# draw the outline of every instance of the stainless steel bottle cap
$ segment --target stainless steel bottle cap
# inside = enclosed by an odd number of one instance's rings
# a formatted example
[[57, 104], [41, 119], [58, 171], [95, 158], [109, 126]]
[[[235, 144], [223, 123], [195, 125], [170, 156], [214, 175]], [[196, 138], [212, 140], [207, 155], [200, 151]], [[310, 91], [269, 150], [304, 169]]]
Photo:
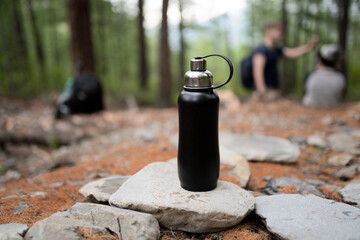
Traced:
[[185, 83], [184, 88], [192, 89], [207, 88], [211, 88], [213, 85], [213, 77], [211, 73], [211, 72], [206, 70], [206, 60], [202, 58], [198, 57], [193, 58], [195, 59], [191, 59], [190, 68], [191, 66], [191, 71], [186, 72], [185, 75]]
[[191, 59], [191, 64], [190, 62], [191, 67], [191, 71], [205, 71], [206, 69], [206, 60], [200, 57], [195, 57], [195, 59]]

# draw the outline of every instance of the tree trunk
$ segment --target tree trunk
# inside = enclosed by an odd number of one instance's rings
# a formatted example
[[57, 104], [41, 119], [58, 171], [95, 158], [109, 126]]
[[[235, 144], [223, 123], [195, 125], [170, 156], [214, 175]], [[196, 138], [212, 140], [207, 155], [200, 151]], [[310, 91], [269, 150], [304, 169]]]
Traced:
[[[286, 5], [286, 0], [282, 0], [282, 18], [283, 38], [283, 43], [282, 41], [283, 47], [285, 47], [287, 46], [287, 33], [288, 19]], [[283, 62], [283, 72], [280, 86], [282, 94], [284, 94], [288, 93], [288, 83], [289, 79], [288, 70], [289, 64], [288, 62], [284, 57]]]
[[144, 27], [144, 14], [143, 12], [144, 0], [138, 0], [138, 6], [139, 10], [138, 19], [138, 25], [139, 53], [139, 58], [140, 70], [139, 74], [140, 86], [143, 90], [147, 89], [148, 81], [147, 67], [146, 54], [145, 30]]
[[[27, 58], [27, 51], [26, 42], [24, 34], [24, 31], [22, 23], [23, 21], [22, 19], [21, 8], [19, 0], [12, 0], [13, 6], [13, 14], [15, 27], [16, 45], [15, 47], [17, 51], [17, 56], [18, 60], [17, 63], [20, 59], [21, 65], [22, 65], [26, 62]], [[20, 70], [24, 68], [24, 66], [20, 66], [19, 65]]]
[[0, 7], [0, 33], [2, 37], [0, 38], [1, 46], [2, 49], [1, 54], [3, 58], [3, 63], [4, 69], [7, 85], [7, 91], [11, 97], [12, 96], [13, 96], [14, 91], [13, 82], [13, 76], [12, 67], [10, 61], [10, 57], [8, 40], [5, 33], [6, 32], [4, 20], [4, 8]]
[[171, 106], [171, 84], [170, 63], [170, 59], [169, 55], [170, 55], [168, 39], [168, 29], [167, 14], [168, 4], [169, 0], [163, 0], [162, 18], [161, 29], [161, 39], [160, 44], [161, 44], [160, 48], [161, 54], [160, 61], [159, 66], [160, 64], [160, 94], [159, 107], [167, 107]]
[[92, 40], [91, 35], [91, 31], [89, 7], [89, 0], [68, 0], [67, 3], [69, 18], [70, 22], [71, 36], [72, 56], [73, 62], [73, 70], [76, 74], [76, 67], [78, 63], [82, 62], [83, 66], [83, 70], [89, 72], [95, 72], [95, 68], [93, 48]]
[[[101, 46], [98, 46], [100, 50], [100, 55], [99, 53], [97, 59], [100, 58], [101, 62], [102, 63], [97, 65], [100, 69], [99, 68], [100, 73], [104, 76], [107, 72], [108, 66], [107, 67], [108, 64], [106, 56], [106, 30], [105, 32], [106, 26], [106, 20], [105, 3], [107, 2], [101, 1], [96, 1], [96, 3], [98, 14], [97, 30], [98, 38], [99, 42], [97, 43]], [[96, 48], [96, 43], [95, 46]]]
[[36, 20], [33, 8], [32, 1], [33, 0], [27, 0], [27, 6], [30, 17], [30, 21], [32, 29], [34, 35], [35, 47], [37, 57], [39, 62], [42, 69], [44, 69], [44, 55], [43, 48], [41, 40], [41, 38], [38, 26], [36, 22]]
[[179, 0], [179, 4], [180, 20], [179, 26], [180, 40], [180, 48], [179, 59], [180, 71], [179, 78], [180, 76], [179, 83], [179, 88], [182, 88], [183, 84], [183, 78], [185, 70], [185, 59], [186, 53], [185, 44], [184, 31], [183, 12], [183, 0]]
[[351, 4], [351, 0], [338, 0], [338, 42], [340, 47], [343, 54], [343, 56], [340, 61], [340, 71], [346, 76], [347, 76], [346, 55], [346, 50], [347, 34], [349, 18], [349, 9]]

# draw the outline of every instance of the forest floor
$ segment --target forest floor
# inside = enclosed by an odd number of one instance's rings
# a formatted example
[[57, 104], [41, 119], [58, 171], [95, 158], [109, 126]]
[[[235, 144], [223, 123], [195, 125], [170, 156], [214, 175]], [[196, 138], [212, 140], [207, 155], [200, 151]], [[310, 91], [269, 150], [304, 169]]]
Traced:
[[[49, 216], [56, 212], [68, 209], [76, 202], [85, 202], [85, 198], [78, 194], [79, 188], [89, 182], [99, 178], [116, 174], [125, 175], [132, 175], [151, 162], [168, 160], [178, 155], [176, 150], [168, 140], [178, 132], [177, 108], [163, 109], [145, 108], [126, 110], [110, 109], [94, 115], [76, 115], [56, 122], [53, 118], [53, 110], [46, 100], [25, 101], [0, 98], [0, 144], [2, 148], [0, 152], [0, 224], [17, 222], [26, 224], [30, 227], [36, 222]], [[333, 109], [308, 109], [294, 101], [284, 99], [266, 103], [256, 101], [238, 102], [231, 94], [224, 97], [220, 110], [219, 132], [229, 132], [241, 134], [257, 134], [292, 139], [299, 137], [306, 138], [316, 133], [327, 136], [342, 127], [360, 127], [360, 102], [347, 103]], [[307, 178], [324, 180], [329, 184], [343, 187], [347, 182], [334, 176], [339, 167], [328, 166], [327, 159], [337, 153], [329, 149], [323, 149], [308, 145], [304, 145], [297, 163], [288, 165], [271, 163], [250, 162], [251, 176], [247, 189], [261, 194], [267, 182], [263, 179], [270, 176], [274, 179], [281, 177], [291, 177], [303, 180]], [[161, 239], [272, 239], [272, 235], [268, 232], [263, 224], [250, 215], [240, 224], [223, 232], [208, 234], [192, 234], [164, 229], [161, 230]], [[342, 201], [339, 194], [328, 189], [325, 194], [326, 198]], [[14, 208], [24, 201], [29, 207], [19, 213], [14, 212]], [[284, 188], [283, 193], [297, 192], [291, 188]], [[360, 159], [353, 155], [353, 161], [360, 163]], [[220, 179], [232, 180], [221, 175]]]

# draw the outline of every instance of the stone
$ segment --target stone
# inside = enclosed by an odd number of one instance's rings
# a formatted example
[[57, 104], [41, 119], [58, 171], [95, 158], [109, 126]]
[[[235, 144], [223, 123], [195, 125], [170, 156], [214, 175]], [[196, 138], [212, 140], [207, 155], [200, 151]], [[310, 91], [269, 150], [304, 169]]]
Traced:
[[220, 146], [220, 161], [221, 165], [231, 169], [231, 170], [227, 172], [223, 172], [224, 175], [235, 178], [239, 182], [241, 187], [246, 187], [250, 179], [251, 175], [250, 167], [247, 160], [245, 158], [238, 154], [230, 150], [225, 147]]
[[351, 179], [358, 174], [357, 173], [357, 172], [360, 166], [356, 164], [346, 167], [340, 170], [333, 175], [338, 178], [343, 180], [347, 180]]
[[318, 186], [323, 186], [327, 183], [326, 182], [322, 180], [314, 179], [313, 179], [308, 178], [304, 179], [304, 182], [311, 185]]
[[220, 145], [225, 147], [244, 157], [246, 159], [250, 161], [263, 161], [283, 163], [295, 163], [300, 154], [299, 147], [287, 140], [286, 139], [271, 137], [256, 135], [252, 136], [246, 135], [241, 135], [226, 133], [228, 134], [220, 134]]
[[0, 239], [3, 240], [23, 240], [23, 237], [28, 229], [28, 227], [26, 224], [16, 223], [9, 223], [7, 224], [1, 224], [0, 227]]
[[343, 197], [344, 201], [348, 203], [355, 204], [356, 207], [360, 208], [360, 180], [355, 180], [347, 184], [342, 190], [341, 188], [340, 193]]
[[148, 165], [131, 177], [110, 197], [109, 201], [110, 205], [149, 213], [154, 215], [162, 226], [171, 229], [195, 233], [214, 232], [236, 225], [242, 221], [254, 208], [254, 197], [247, 191], [232, 183], [224, 181], [219, 181], [216, 189], [206, 192], [193, 192], [187, 191], [181, 188], [178, 176], [176, 165], [168, 163], [156, 162]]
[[307, 145], [307, 138], [302, 136], [297, 136], [299, 137], [292, 137], [290, 140], [291, 142], [300, 146], [304, 146]]
[[[74, 240], [85, 239], [81, 237], [82, 231], [86, 232], [90, 232], [93, 238], [91, 239], [105, 239], [106, 236], [111, 236], [110, 232], [106, 228], [98, 226], [93, 225], [84, 221], [58, 216], [52, 216], [42, 220], [35, 223], [29, 230], [26, 234], [24, 238], [26, 240], [46, 240], [50, 239], [55, 240]], [[98, 238], [95, 236], [98, 235]]]
[[275, 180], [270, 180], [267, 184], [264, 189], [264, 193], [271, 195], [280, 193], [278, 191], [280, 188], [292, 186], [300, 193], [303, 194], [307, 194], [309, 193], [321, 196], [323, 195], [320, 190], [317, 189], [313, 184], [309, 184], [302, 182], [299, 180], [295, 178], [282, 177]]
[[307, 144], [313, 146], [321, 147], [322, 148], [326, 147], [326, 143], [323, 137], [319, 134], [314, 134], [316, 135], [312, 135], [307, 138]]
[[336, 240], [340, 239], [345, 240], [356, 239], [360, 239], [360, 209], [351, 206], [343, 203], [339, 203], [311, 195], [306, 196], [298, 194], [281, 194], [283, 195], [264, 196], [256, 198], [256, 214], [261, 217], [268, 230], [281, 239], [301, 240], [305, 239], [328, 240]]
[[240, 100], [238, 96], [234, 94], [234, 92], [230, 90], [224, 89], [222, 89], [216, 92], [218, 93], [220, 100], [220, 108], [225, 110], [230, 113], [237, 112], [241, 106]]
[[155, 217], [149, 214], [103, 205], [91, 203], [76, 203], [69, 211], [69, 217], [85, 221], [92, 224], [106, 228], [117, 234], [118, 238], [124, 240], [141, 240], [152, 239], [157, 240], [160, 236], [160, 229], [159, 224]]
[[329, 158], [328, 161], [329, 164], [335, 166], [344, 166], [348, 165], [351, 161], [352, 159], [352, 155], [348, 153], [339, 153], [341, 154], [337, 154]]
[[29, 206], [26, 202], [21, 202], [16, 206], [15, 206], [14, 210], [14, 214], [19, 214], [26, 209], [30, 207]]
[[359, 155], [360, 153], [360, 141], [356, 139], [356, 137], [350, 133], [344, 132], [340, 132], [330, 135], [327, 139], [327, 141], [330, 148], [335, 151], [341, 152], [345, 152]]
[[[231, 177], [236, 179], [241, 187], [246, 187], [250, 179], [251, 175], [250, 167], [246, 159], [230, 150], [224, 147], [220, 147], [220, 162], [221, 166], [225, 167], [231, 170], [227, 171], [221, 171], [221, 174]], [[173, 158], [168, 161], [168, 163], [171, 163], [177, 165], [177, 158]]]
[[28, 196], [33, 197], [42, 197], [47, 195], [47, 193], [45, 192], [39, 191], [35, 191], [37, 192], [33, 192], [29, 194], [28, 195]]
[[58, 188], [66, 185], [66, 183], [64, 182], [55, 182], [57, 183], [50, 184], [49, 187], [54, 188]]
[[79, 193], [83, 196], [85, 197], [92, 202], [107, 203], [111, 194], [115, 193], [120, 187], [129, 177], [130, 176], [123, 176], [117, 175], [119, 176], [112, 176], [100, 179], [89, 183], [80, 188]]

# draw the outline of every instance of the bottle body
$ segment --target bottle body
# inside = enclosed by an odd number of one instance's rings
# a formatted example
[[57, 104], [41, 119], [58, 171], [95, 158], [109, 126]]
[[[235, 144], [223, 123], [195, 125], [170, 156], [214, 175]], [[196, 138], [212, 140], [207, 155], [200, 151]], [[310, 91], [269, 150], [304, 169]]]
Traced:
[[219, 149], [218, 130], [219, 98], [213, 88], [197, 90], [184, 89], [178, 97], [179, 125], [178, 165], [178, 173], [181, 185], [185, 189], [191, 191], [209, 191], [216, 188], [219, 175], [220, 165]]

